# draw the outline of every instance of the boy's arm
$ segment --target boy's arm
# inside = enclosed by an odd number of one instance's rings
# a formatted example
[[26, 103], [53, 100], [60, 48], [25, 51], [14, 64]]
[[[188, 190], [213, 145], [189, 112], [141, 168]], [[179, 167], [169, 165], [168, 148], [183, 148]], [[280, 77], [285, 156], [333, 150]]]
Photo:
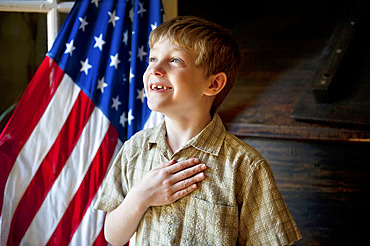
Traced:
[[146, 210], [151, 206], [160, 206], [170, 204], [192, 192], [197, 188], [196, 183], [206, 178], [203, 171], [207, 168], [205, 164], [199, 164], [199, 159], [194, 158], [176, 163], [174, 160], [162, 163], [152, 170], [136, 185], [130, 190], [122, 203], [114, 210], [108, 213], [105, 221], [104, 232], [106, 240], [113, 245], [122, 245], [126, 243], [135, 232]]

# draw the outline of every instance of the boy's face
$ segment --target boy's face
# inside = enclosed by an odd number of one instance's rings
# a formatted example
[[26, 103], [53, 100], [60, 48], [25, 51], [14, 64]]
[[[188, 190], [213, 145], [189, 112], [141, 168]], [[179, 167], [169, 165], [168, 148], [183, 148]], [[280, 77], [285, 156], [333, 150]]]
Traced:
[[150, 51], [149, 61], [149, 65], [143, 77], [145, 90], [148, 100], [148, 104], [149, 108], [167, 115], [175, 113], [177, 115], [183, 113], [187, 114], [194, 113], [199, 109], [206, 106], [205, 100], [209, 100], [204, 93], [210, 82], [210, 79], [204, 79], [204, 68], [195, 66], [197, 54], [176, 44], [171, 43], [165, 38], [158, 41]]

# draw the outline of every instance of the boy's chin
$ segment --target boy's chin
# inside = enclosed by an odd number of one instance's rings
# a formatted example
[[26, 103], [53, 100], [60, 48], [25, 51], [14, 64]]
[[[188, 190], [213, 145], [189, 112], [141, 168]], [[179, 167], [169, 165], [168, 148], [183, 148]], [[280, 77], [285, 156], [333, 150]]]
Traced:
[[[157, 105], [150, 105], [148, 102], [148, 106], [150, 110], [155, 112], [160, 113], [165, 116], [169, 117], [173, 113], [169, 108], [162, 105], [163, 106]], [[178, 115], [178, 112], [177, 113]]]
[[164, 113], [161, 111], [161, 107], [159, 105], [155, 105], [151, 104], [148, 102], [147, 106], [148, 106], [150, 110], [161, 113]]

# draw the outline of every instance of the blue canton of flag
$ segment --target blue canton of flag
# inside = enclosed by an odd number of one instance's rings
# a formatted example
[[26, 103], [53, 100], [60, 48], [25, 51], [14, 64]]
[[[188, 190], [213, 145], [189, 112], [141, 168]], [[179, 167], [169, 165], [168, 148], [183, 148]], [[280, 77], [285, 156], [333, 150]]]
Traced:
[[146, 103], [146, 97], [143, 86], [142, 76], [147, 66], [147, 55], [149, 54], [148, 37], [151, 31], [161, 23], [162, 15], [161, 0], [137, 0], [133, 3], [125, 0], [116, 1], [110, 0], [93, 0], [91, 1], [77, 1], [73, 9], [64, 24], [48, 56], [54, 59], [59, 65], [82, 89], [110, 120], [118, 132], [120, 140], [125, 140], [133, 135], [137, 131], [142, 129], [151, 112]]

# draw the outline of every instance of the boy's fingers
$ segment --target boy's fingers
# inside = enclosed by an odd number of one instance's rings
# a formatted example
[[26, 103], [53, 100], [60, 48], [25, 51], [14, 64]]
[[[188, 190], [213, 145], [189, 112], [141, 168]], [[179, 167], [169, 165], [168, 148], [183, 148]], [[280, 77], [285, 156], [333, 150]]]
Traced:
[[195, 184], [192, 185], [184, 189], [178, 191], [174, 193], [172, 197], [173, 197], [174, 201], [175, 201], [189, 194], [197, 189], [197, 185]]
[[195, 165], [199, 163], [199, 159], [195, 158], [190, 158], [192, 159], [186, 159], [188, 160], [181, 161], [173, 165], [170, 170], [171, 173], [176, 173], [182, 170]]
[[161, 163], [154, 167], [153, 169], [159, 169], [171, 166], [172, 165], [175, 163], [175, 160], [169, 160], [171, 161]]
[[174, 173], [173, 179], [174, 177], [173, 181], [176, 182], [187, 179], [187, 178], [191, 177], [196, 174], [206, 170], [207, 168], [208, 167], [204, 164], [199, 164], [194, 166], [178, 172], [175, 175]]
[[182, 180], [176, 183], [173, 187], [175, 191], [176, 192], [180, 190], [186, 189], [191, 186], [205, 179], [205, 174], [202, 172], [195, 175], [190, 178]]

